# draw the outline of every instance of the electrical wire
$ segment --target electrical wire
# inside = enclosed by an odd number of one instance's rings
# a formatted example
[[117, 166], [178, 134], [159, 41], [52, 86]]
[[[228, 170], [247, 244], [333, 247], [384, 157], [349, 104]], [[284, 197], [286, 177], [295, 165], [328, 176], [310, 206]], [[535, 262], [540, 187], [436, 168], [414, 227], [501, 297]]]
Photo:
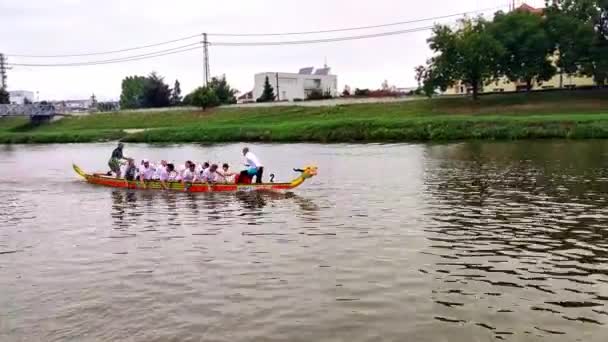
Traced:
[[98, 55], [103, 55], [112, 54], [131, 51], [143, 49], [160, 46], [186, 40], [192, 39], [198, 37], [202, 37], [202, 34], [198, 34], [189, 36], [175, 39], [152, 44], [116, 50], [98, 52], [71, 54], [44, 55], [31, 55], [9, 54], [6, 55], [11, 57], [30, 58], [57, 58], [78, 57], [82, 57]]
[[353, 36], [340, 37], [320, 39], [308, 40], [287, 41], [269, 42], [209, 42], [209, 45], [216, 46], [270, 46], [293, 45], [298, 45], [322, 43], [356, 40], [366, 39], [411, 33], [429, 30], [433, 28], [433, 26], [426, 26], [417, 28], [385, 32], [372, 34]]
[[435, 20], [444, 19], [476, 13], [481, 13], [501, 9], [507, 7], [507, 5], [502, 5], [489, 8], [482, 9], [474, 11], [463, 12], [446, 15], [413, 20], [396, 22], [385, 24], [374, 25], [345, 28], [324, 30], [280, 33], [208, 33], [209, 36], [243, 37], [279, 36], [300, 35], [314, 34], [331, 33], [360, 30], [379, 28], [389, 27]]
[[[398, 35], [423, 31], [431, 29], [432, 26], [421, 27], [403, 30], [391, 31], [373, 34], [330, 38], [322, 39], [290, 41], [266, 42], [208, 42], [208, 45], [217, 46], [269, 46], [292, 45], [298, 45], [322, 43], [367, 39], [388, 36]], [[11, 66], [32, 67], [42, 67], [83, 66], [107, 64], [125, 62], [150, 58], [189, 51], [204, 47], [203, 42], [199, 42], [174, 48], [158, 51], [150, 53], [106, 60], [87, 61], [83, 62], [55, 63], [33, 64], [35, 63], [7, 63]], [[198, 46], [190, 48], [193, 44]]]
[[109, 60], [104, 60], [83, 62], [63, 63], [53, 63], [43, 64], [21, 63], [10, 63], [9, 65], [13, 66], [22, 67], [67, 67], [88, 66], [110, 64], [134, 61], [141, 60], [163, 56], [176, 54], [194, 50], [203, 48], [204, 46], [202, 44], [196, 43], [200, 45], [192, 47], [179, 49], [181, 50], [170, 49], [153, 53]]
[[[508, 5], [502, 5], [478, 10], [433, 17], [383, 24], [345, 28], [325, 30], [276, 33], [210, 33], [209, 36], [240, 37], [284, 36], [328, 33], [332, 33], [379, 28], [395, 26], [456, 17], [476, 13], [480, 13], [504, 8]], [[9, 57], [30, 58], [58, 58], [81, 57], [113, 54], [155, 47], [191, 39], [204, 35], [200, 33], [198, 34], [161, 42], [129, 48], [106, 51], [85, 53], [69, 54], [42, 55], [24, 54], [5, 54]], [[220, 42], [213, 44], [220, 46], [250, 46], [255, 45], [259, 46], [284, 45], [305, 44], [319, 42], [328, 42], [346, 40], [342, 38], [339, 39], [333, 38], [328, 39], [306, 40], [299, 43], [295, 42], [290, 42], [283, 44], [267, 42], [257, 43], [240, 43]], [[364, 36], [374, 37], [382, 35], [380, 34], [372, 34]], [[395, 35], [400, 33], [391, 33]], [[354, 38], [357, 39], [365, 39], [363, 38]]]

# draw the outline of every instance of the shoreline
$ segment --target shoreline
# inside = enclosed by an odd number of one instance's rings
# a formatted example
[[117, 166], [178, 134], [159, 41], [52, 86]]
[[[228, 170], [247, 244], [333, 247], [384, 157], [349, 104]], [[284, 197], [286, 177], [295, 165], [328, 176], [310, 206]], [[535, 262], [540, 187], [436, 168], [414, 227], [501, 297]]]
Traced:
[[608, 139], [608, 88], [590, 91], [577, 91], [483, 96], [477, 103], [467, 98], [442, 98], [394, 103], [357, 104], [326, 107], [304, 107], [296, 106], [240, 108], [220, 108], [210, 111], [167, 111], [157, 110], [96, 114], [67, 118], [38, 126], [31, 126], [25, 118], [0, 119], [0, 144], [77, 143], [112, 141], [151, 143], [221, 143], [244, 142], [291, 143], [305, 142], [318, 143], [377, 143], [485, 140], [559, 139]]

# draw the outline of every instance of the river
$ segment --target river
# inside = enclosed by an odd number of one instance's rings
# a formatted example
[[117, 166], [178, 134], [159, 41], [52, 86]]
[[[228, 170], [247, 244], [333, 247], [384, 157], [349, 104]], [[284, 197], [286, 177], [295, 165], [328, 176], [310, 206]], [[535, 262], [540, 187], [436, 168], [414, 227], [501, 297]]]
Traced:
[[[86, 170], [104, 170], [114, 144], [0, 145], [0, 341], [513, 341], [606, 341], [608, 331], [608, 141], [523, 141], [519, 142], [472, 142], [448, 144], [329, 145], [299, 144], [250, 146], [279, 181], [292, 178], [291, 168], [316, 163], [320, 174], [288, 194], [194, 194], [120, 190], [89, 185], [76, 177], [70, 166], [74, 161]], [[227, 161], [238, 170], [242, 145], [126, 145], [125, 154], [136, 158]]]

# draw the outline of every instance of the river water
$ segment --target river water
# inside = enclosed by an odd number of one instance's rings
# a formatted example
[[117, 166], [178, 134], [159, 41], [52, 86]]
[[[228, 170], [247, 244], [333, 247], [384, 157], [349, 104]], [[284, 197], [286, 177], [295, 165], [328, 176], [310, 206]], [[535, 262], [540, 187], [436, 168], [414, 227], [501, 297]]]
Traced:
[[[114, 144], [0, 146], [0, 341], [496, 341], [607, 341], [608, 331], [608, 141], [543, 141], [539, 142], [484, 142], [431, 145], [321, 145], [307, 144], [251, 146], [278, 180], [292, 178], [291, 168], [313, 163], [319, 166], [319, 175], [288, 194], [194, 194], [119, 190], [88, 185], [74, 175], [70, 164], [75, 161], [86, 170], [103, 170]], [[228, 161], [238, 170], [240, 145], [126, 145], [125, 154], [139, 158]]]

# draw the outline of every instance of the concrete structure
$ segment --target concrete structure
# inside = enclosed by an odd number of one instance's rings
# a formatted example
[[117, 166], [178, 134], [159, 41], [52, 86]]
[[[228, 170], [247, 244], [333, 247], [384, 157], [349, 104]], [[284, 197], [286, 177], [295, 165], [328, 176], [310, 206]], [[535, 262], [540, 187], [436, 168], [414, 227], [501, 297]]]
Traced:
[[[554, 77], [547, 81], [543, 82], [539, 82], [533, 81], [532, 90], [571, 88], [594, 86], [593, 77], [562, 74], [558, 72]], [[526, 90], [526, 83], [523, 81], [510, 82], [505, 76], [497, 81], [482, 86], [479, 93], [498, 92], [513, 92]], [[472, 88], [462, 82], [457, 82], [455, 85], [447, 89], [443, 94], [448, 95], [460, 95], [472, 93]], [[513, 10], [533, 13], [539, 15], [544, 15], [544, 10], [535, 8], [525, 3]], [[555, 62], [559, 57], [559, 51], [551, 58]]]
[[239, 104], [254, 103], [255, 101], [255, 99], [253, 97], [253, 91], [248, 91], [250, 92], [247, 92], [237, 98], [237, 103]]
[[338, 95], [337, 86], [337, 75], [330, 75], [330, 68], [326, 67], [316, 70], [313, 74], [313, 67], [301, 69], [298, 73], [274, 72], [266, 72], [256, 74], [253, 92], [253, 99], [259, 98], [262, 94], [266, 77], [267, 76], [276, 96], [278, 101], [292, 101], [297, 99], [305, 100], [310, 93], [319, 92], [323, 93], [328, 92], [334, 97]]
[[9, 91], [9, 96], [11, 105], [12, 104], [22, 105], [27, 102], [32, 103], [34, 102], [34, 92], [21, 90], [17, 90], [15, 91]]
[[88, 99], [86, 100], [72, 100], [56, 101], [52, 101], [53, 106], [54, 105], [58, 112], [65, 113], [70, 113], [85, 112], [91, 109], [92, 104], [92, 100]]

